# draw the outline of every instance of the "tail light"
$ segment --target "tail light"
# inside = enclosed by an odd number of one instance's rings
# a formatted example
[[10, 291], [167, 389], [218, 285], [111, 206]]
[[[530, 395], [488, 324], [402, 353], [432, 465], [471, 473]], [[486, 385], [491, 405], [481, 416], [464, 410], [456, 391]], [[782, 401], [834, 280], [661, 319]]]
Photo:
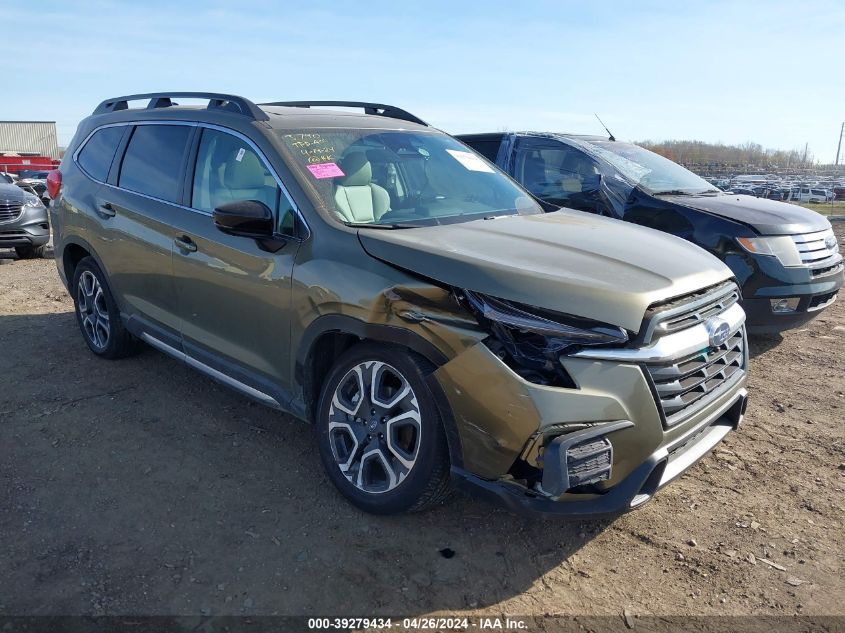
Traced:
[[55, 199], [58, 195], [61, 189], [62, 181], [62, 173], [58, 170], [53, 170], [48, 173], [47, 180], [47, 190], [50, 198]]

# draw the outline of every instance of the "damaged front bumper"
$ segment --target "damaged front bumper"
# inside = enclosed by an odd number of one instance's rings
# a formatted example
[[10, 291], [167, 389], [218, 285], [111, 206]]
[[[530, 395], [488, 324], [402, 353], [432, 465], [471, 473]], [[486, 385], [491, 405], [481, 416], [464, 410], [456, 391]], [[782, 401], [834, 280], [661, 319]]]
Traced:
[[[550, 496], [506, 480], [490, 481], [459, 468], [452, 468], [452, 475], [457, 487], [477, 497], [503, 506], [511, 511], [522, 514], [538, 514], [564, 516], [575, 519], [589, 519], [615, 516], [632, 510], [644, 504], [661, 488], [682, 474], [710, 451], [741, 423], [747, 403], [747, 391], [741, 388], [722, 410], [688, 431], [681, 440], [656, 450], [619, 482], [603, 494]], [[596, 428], [599, 432], [613, 432], [613, 428], [602, 429], [599, 424]], [[621, 421], [624, 429], [631, 425], [630, 421]], [[565, 473], [565, 465], [557, 471]], [[612, 428], [619, 422], [607, 424]]]
[[[712, 348], [706, 323], [661, 336], [645, 346], [610, 349], [588, 348], [560, 359], [575, 385], [571, 388], [531, 383], [511, 370], [481, 342], [441, 366], [434, 374], [447, 397], [460, 437], [464, 460], [452, 470], [457, 486], [514, 510], [585, 518], [620, 514], [648, 502], [654, 493], [687, 470], [740, 424], [746, 405], [747, 348], [744, 331], [744, 312], [736, 304], [721, 314], [730, 329], [726, 341]], [[704, 395], [677, 410], [687, 390], [690, 363], [703, 365]], [[680, 372], [677, 380], [665, 377], [673, 371]]]

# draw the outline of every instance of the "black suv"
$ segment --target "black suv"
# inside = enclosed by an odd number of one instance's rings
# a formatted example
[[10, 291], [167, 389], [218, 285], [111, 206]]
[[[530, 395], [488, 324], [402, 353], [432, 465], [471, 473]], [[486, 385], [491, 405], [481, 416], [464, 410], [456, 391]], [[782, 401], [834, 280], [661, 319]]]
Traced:
[[843, 262], [831, 225], [822, 215], [795, 205], [752, 196], [726, 193], [679, 165], [639, 146], [602, 137], [552, 133], [525, 132], [458, 135], [459, 139], [505, 170], [537, 197], [552, 204], [605, 215], [667, 232], [688, 240], [717, 256], [731, 268], [741, 285], [749, 332], [775, 332], [801, 326], [834, 301], [843, 282]]

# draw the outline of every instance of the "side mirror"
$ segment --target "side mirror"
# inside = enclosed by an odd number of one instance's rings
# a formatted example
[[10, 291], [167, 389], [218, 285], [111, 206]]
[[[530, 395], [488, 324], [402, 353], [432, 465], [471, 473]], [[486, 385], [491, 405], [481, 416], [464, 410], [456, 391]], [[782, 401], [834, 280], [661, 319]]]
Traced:
[[272, 237], [274, 230], [274, 223], [272, 211], [264, 203], [254, 200], [244, 200], [224, 204], [214, 209], [212, 216], [213, 221], [216, 227], [225, 233], [232, 235], [259, 239]]

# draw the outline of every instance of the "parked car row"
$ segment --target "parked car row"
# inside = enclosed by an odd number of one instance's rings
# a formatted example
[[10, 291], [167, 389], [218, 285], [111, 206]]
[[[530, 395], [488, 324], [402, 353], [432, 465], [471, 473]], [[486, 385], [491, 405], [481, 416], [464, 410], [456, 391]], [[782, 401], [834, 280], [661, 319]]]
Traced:
[[[314, 424], [321, 461], [330, 480], [355, 506], [375, 514], [419, 510], [439, 502], [454, 484], [515, 510], [580, 517], [612, 515], [639, 507], [737, 428], [745, 414], [748, 349], [743, 303], [753, 311], [757, 301], [805, 315], [803, 287], [826, 283], [834, 295], [842, 281], [842, 261], [826, 220], [799, 209], [720, 193], [691, 174], [634, 146], [612, 140], [542, 134], [464, 136], [480, 153], [402, 109], [382, 104], [343, 102], [277, 102], [259, 105], [239, 96], [204, 93], [157, 93], [108, 99], [80, 124], [60, 168], [47, 177], [57, 270], [73, 298], [80, 331], [92, 353], [107, 360], [129, 356], [144, 342], [264, 404]], [[178, 98], [207, 99], [208, 106], [178, 106]]]
[[832, 179], [824, 180], [813, 180], [795, 176], [789, 177], [779, 177], [774, 175], [764, 176], [753, 176], [741, 175], [729, 179], [723, 178], [712, 178], [707, 181], [725, 191], [729, 191], [733, 193], [784, 201], [818, 203], [823, 203], [845, 198], [845, 181], [841, 182]]
[[0, 172], [0, 184], [14, 184], [39, 197], [44, 205], [48, 205], [50, 200], [46, 185], [46, 180], [49, 170], [23, 170], [17, 173], [7, 172]]

